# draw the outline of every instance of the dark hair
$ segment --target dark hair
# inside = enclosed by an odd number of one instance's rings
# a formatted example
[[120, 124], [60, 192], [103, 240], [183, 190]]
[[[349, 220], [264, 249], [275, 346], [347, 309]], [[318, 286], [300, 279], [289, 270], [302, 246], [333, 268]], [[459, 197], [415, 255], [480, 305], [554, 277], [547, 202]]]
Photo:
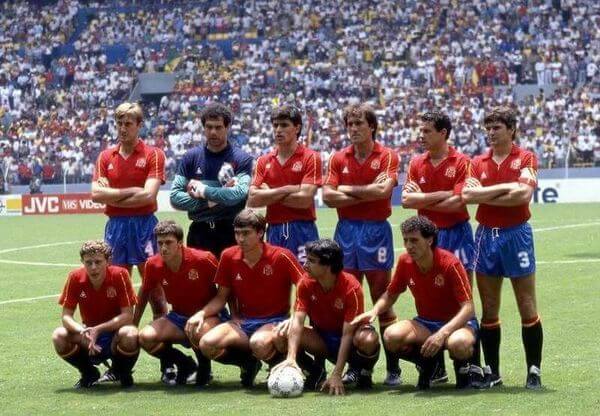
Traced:
[[315, 241], [309, 242], [305, 245], [307, 255], [311, 255], [316, 257], [319, 259], [319, 263], [323, 265], [330, 266], [330, 269], [333, 274], [337, 274], [343, 270], [343, 253], [339, 245], [334, 241], [330, 239], [320, 239]]
[[253, 228], [258, 232], [262, 231], [264, 232], [266, 228], [266, 220], [264, 216], [260, 213], [250, 208], [245, 208], [237, 214], [234, 219], [233, 224], [234, 228], [240, 228], [249, 227]]
[[374, 109], [370, 105], [365, 103], [359, 104], [352, 104], [344, 108], [343, 117], [344, 125], [347, 126], [349, 117], [361, 117], [364, 115], [367, 122], [369, 126], [372, 130], [372, 139], [375, 140], [378, 126], [377, 118]]
[[433, 111], [424, 113], [420, 117], [421, 121], [426, 122], [431, 122], [437, 132], [441, 131], [442, 129], [446, 129], [446, 135], [445, 139], [447, 140], [449, 137], [452, 129], [452, 125], [449, 117], [445, 114], [441, 112], [437, 111]]
[[159, 222], [154, 229], [154, 233], [155, 237], [163, 236], [172, 235], [176, 238], [179, 243], [183, 240], [183, 235], [184, 235], [182, 227], [173, 220], [164, 220]]
[[214, 102], [204, 107], [201, 113], [201, 120], [203, 127], [207, 119], [215, 119], [222, 118], [225, 127], [229, 127], [232, 121], [233, 117], [231, 110], [226, 106], [220, 103]]
[[426, 217], [422, 216], [413, 216], [405, 220], [401, 225], [401, 230], [402, 234], [417, 231], [425, 238], [433, 237], [433, 240], [431, 246], [432, 249], [436, 247], [437, 243], [437, 239], [438, 229], [434, 223]]
[[300, 130], [298, 132], [297, 137], [301, 137], [300, 136], [302, 125], [302, 115], [300, 110], [296, 106], [289, 104], [282, 104], [272, 110], [270, 119], [272, 124], [276, 121], [288, 120], [291, 121], [294, 126], [300, 126]]
[[514, 129], [513, 135], [512, 139], [514, 140], [516, 136], [517, 120], [517, 115], [515, 111], [510, 108], [505, 106], [492, 108], [485, 116], [484, 119], [484, 125], [499, 122], [505, 125], [509, 129]]

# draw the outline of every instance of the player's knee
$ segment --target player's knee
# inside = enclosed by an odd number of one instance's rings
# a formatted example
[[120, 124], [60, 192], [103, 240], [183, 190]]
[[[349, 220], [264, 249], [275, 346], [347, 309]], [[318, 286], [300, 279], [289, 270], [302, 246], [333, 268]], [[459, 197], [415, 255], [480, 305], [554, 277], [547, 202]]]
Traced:
[[473, 350], [474, 338], [461, 334], [454, 333], [448, 338], [447, 343], [447, 348], [451, 357], [454, 359], [464, 360], [469, 358], [473, 354]]
[[254, 334], [250, 339], [249, 344], [252, 352], [257, 358], [262, 359], [267, 357], [272, 354], [274, 346], [272, 341], [272, 337], [270, 337], [265, 334]]
[[401, 350], [406, 343], [406, 340], [402, 333], [389, 328], [389, 329], [384, 332], [383, 337], [384, 347], [388, 350], [393, 352], [397, 352]]
[[209, 334], [207, 334], [200, 338], [197, 344], [201, 351], [204, 356], [210, 359], [215, 359], [221, 350], [218, 344], [218, 339], [214, 337]]
[[67, 342], [68, 332], [63, 326], [56, 328], [53, 332], [52, 336], [52, 340], [53, 344], [57, 350], [62, 348], [63, 347], [64, 347]]
[[156, 331], [152, 326], [148, 325], [141, 330], [138, 335], [140, 345], [145, 349], [149, 348], [157, 342], [157, 335]]
[[122, 327], [118, 330], [118, 335], [119, 339], [129, 343], [135, 343], [137, 344], [139, 336], [139, 334], [138, 330], [135, 326], [131, 325], [127, 325]]

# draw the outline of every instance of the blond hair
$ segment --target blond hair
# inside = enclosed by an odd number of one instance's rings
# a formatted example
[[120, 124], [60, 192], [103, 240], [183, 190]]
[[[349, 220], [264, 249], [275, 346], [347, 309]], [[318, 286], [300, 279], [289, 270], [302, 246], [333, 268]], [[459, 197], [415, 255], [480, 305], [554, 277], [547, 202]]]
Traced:
[[143, 111], [141, 106], [137, 103], [124, 102], [118, 106], [115, 111], [115, 119], [118, 120], [126, 116], [132, 117], [136, 120], [138, 124], [143, 120]]

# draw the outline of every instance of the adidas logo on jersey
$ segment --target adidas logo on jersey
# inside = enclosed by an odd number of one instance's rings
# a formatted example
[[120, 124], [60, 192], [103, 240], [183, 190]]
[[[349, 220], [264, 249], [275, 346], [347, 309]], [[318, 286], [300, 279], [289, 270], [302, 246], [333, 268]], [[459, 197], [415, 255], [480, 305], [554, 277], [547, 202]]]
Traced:
[[345, 166], [342, 171], [342, 174], [348, 174], [349, 172], [349, 171], [347, 167], [348, 166]]
[[235, 278], [235, 280], [237, 280], [241, 281], [242, 279], [241, 275], [238, 273]]
[[86, 291], [82, 291], [80, 294], [80, 298], [87, 298], [87, 296], [85, 292]]
[[107, 170], [113, 170], [114, 168], [113, 164], [111, 162], [108, 166]]

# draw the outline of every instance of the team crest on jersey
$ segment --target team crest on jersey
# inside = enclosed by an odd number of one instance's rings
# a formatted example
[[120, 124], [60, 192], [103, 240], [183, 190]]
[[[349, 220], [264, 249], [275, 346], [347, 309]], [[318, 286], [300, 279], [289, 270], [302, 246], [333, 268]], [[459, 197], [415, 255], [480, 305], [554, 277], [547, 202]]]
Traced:
[[108, 166], [107, 170], [113, 170], [114, 168], [113, 164], [111, 162]]
[[439, 287], [445, 286], [444, 285], [444, 278], [442, 274], [439, 274], [435, 276], [434, 280], [434, 284]]
[[342, 169], [342, 174], [348, 174], [349, 172], [348, 168], [346, 167], [348, 166], [344, 166], [343, 171]]
[[521, 159], [516, 159], [511, 162], [510, 168], [514, 170], [519, 170], [521, 166]]
[[113, 287], [111, 286], [107, 288], [106, 294], [108, 298], [115, 298], [117, 295], [116, 289]]
[[380, 160], [378, 159], [376, 159], [372, 161], [370, 167], [372, 168], [370, 169], [376, 170], [380, 168]]
[[188, 274], [188, 279], [191, 280], [197, 280], [199, 277], [198, 271], [195, 269], [191, 269]]
[[86, 291], [82, 291], [80, 294], [80, 298], [85, 299], [87, 296], [85, 292]]
[[344, 304], [341, 298], [336, 298], [334, 302], [334, 306], [336, 309], [340, 309], [340, 310], [344, 308]]
[[456, 171], [455, 167], [448, 167], [445, 172], [445, 176], [449, 178], [454, 178], [456, 175]]
[[414, 286], [415, 284], [413, 279], [411, 277], [409, 280], [409, 286]]
[[162, 283], [163, 286], [168, 286], [168, 284], [167, 280], [163, 278]]
[[137, 159], [135, 166], [139, 168], [145, 168], [146, 164], [146, 159], [142, 158], [138, 158], [140, 159]]
[[271, 165], [272, 164], [268, 163], [265, 165], [265, 169], [270, 169]]
[[302, 162], [298, 161], [293, 164], [292, 169], [293, 172], [300, 172], [302, 169]]
[[263, 274], [267, 276], [271, 276], [273, 274], [273, 270], [271, 266], [270, 265], [266, 265], [263, 270]]

